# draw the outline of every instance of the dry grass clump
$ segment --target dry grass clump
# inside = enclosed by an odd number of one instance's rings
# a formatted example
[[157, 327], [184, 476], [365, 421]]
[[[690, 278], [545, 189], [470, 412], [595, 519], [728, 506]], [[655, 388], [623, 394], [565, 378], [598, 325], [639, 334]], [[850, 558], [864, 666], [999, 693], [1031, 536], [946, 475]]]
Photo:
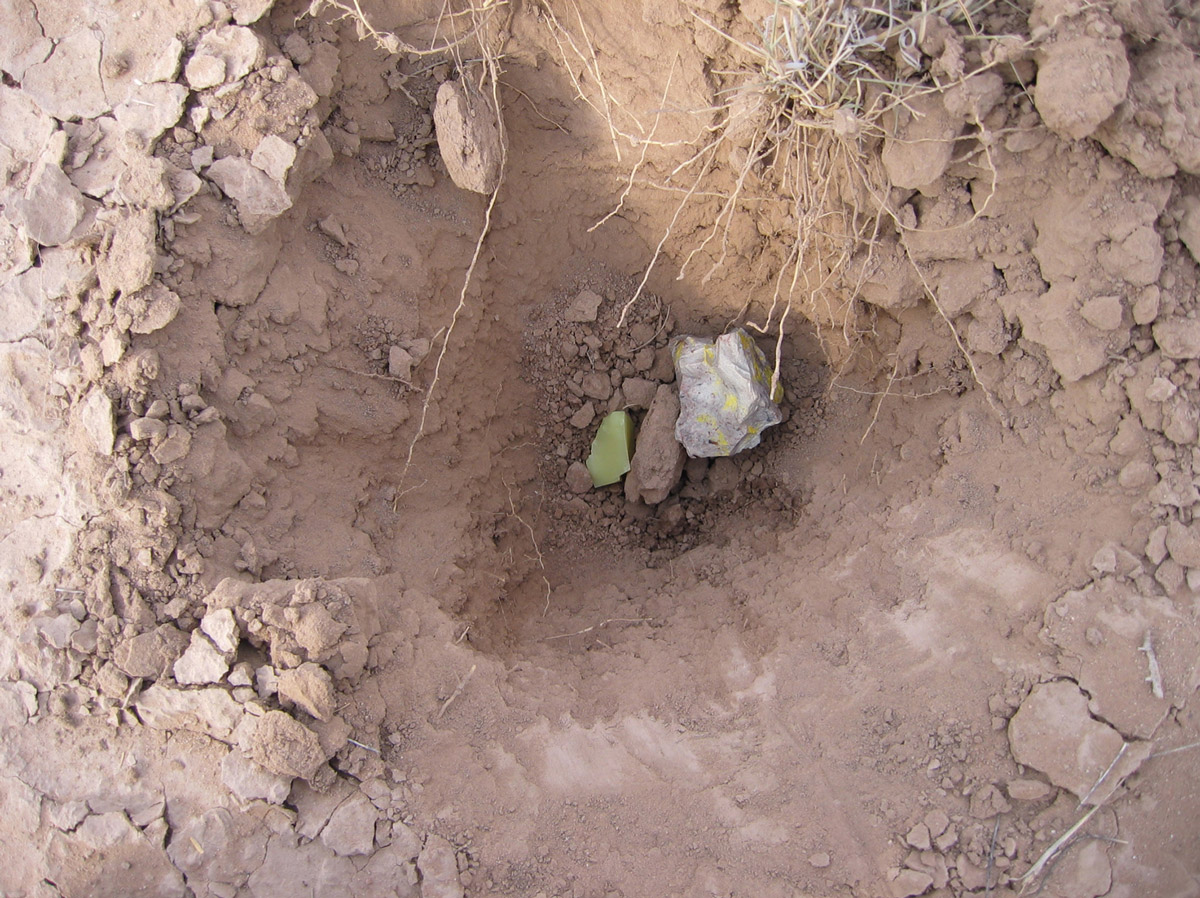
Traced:
[[[740, 216], [762, 216], [771, 204], [786, 203], [776, 238], [780, 254], [770, 266], [771, 300], [747, 326], [782, 337], [789, 314], [796, 308], [817, 327], [830, 354], [849, 360], [860, 338], [853, 300], [859, 285], [845, 282], [849, 261], [858, 253], [870, 254], [884, 227], [897, 218], [889, 206], [890, 185], [879, 159], [879, 144], [887, 133], [887, 117], [918, 94], [943, 88], [976, 72], [942, 71], [921, 50], [930, 29], [951, 27], [967, 40], [985, 40], [978, 18], [995, 0], [776, 0], [753, 38], [738, 37], [693, 10], [694, 21], [723, 37], [735, 62], [730, 70], [716, 73], [725, 80], [721, 103], [695, 143], [699, 148], [652, 187], [679, 192], [680, 201], [626, 310], [636, 303], [686, 208], [700, 199], [717, 199], [716, 213], [699, 239], [685, 253], [678, 276], [682, 279], [701, 258], [710, 262], [700, 281], [705, 284], [732, 257], [731, 232]], [[543, 11], [569, 72], [571, 54], [584, 64], [591, 90], [575, 81], [579, 96], [605, 118], [618, 150], [623, 139], [641, 151], [628, 180], [633, 185], [650, 149], [669, 145], [655, 139], [655, 126], [644, 127], [606, 90], [594, 49], [590, 50], [577, 4], [570, 0], [580, 37], [576, 37], [544, 4]], [[748, 300], [737, 320], [754, 313]], [[834, 328], [841, 334], [837, 341], [825, 339]]]

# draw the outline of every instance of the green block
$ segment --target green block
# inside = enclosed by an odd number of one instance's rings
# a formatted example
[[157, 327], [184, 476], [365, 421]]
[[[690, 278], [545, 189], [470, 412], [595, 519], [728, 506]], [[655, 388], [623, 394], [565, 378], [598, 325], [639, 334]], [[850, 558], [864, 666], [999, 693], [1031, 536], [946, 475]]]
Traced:
[[586, 465], [596, 488], [618, 482], [629, 470], [634, 447], [634, 431], [631, 418], [625, 410], [611, 412], [604, 418], [592, 443], [591, 451], [586, 461]]

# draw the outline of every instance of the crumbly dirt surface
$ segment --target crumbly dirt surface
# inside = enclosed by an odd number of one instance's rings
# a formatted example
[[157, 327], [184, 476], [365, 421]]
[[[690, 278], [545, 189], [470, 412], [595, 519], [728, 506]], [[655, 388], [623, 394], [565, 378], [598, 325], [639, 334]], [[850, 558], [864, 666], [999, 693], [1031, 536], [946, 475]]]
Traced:
[[[908, 79], [934, 89], [891, 113], [884, 134], [844, 134], [893, 184], [873, 240], [816, 278], [831, 287], [784, 319], [773, 309], [796, 220], [733, 130], [699, 190], [674, 176], [718, 129], [736, 72], [774, 3], [674, 0], [494, 4], [483, 31], [498, 57], [505, 154], [496, 200], [455, 186], [440, 153], [432, 113], [440, 84], [488, 82], [473, 53], [386, 53], [331, 9], [308, 15], [308, 3], [11, 0], [0, 8], [0, 775], [0, 896], [763, 896], [1200, 896], [1200, 452], [1200, 19], [1186, 4], [1046, 1], [997, 4], [978, 22], [992, 42], [966, 40], [961, 24], [924, 19]], [[670, 497], [654, 506], [580, 482], [578, 470], [603, 415], [625, 407], [640, 421], [656, 389], [675, 380], [667, 342], [677, 334], [713, 335], [746, 325], [781, 372], [784, 421], [734, 459], [690, 460]], [[361, 3], [372, 24], [422, 49], [444, 38], [439, 2]], [[747, 185], [733, 217], [723, 203], [741, 177]]]

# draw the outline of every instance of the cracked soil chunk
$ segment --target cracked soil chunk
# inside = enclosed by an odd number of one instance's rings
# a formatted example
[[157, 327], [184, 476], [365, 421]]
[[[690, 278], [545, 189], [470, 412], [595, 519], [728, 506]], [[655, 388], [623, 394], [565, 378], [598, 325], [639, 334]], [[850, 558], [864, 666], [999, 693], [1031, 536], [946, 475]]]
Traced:
[[1008, 732], [1013, 757], [1018, 761], [1042, 772], [1056, 785], [1069, 790], [1088, 804], [1101, 804], [1111, 796], [1124, 778], [1135, 771], [1149, 754], [1150, 743], [1136, 741], [1132, 743], [1106, 778], [1097, 786], [1101, 777], [1122, 751], [1125, 741], [1115, 729], [1089, 715], [1087, 698], [1073, 681], [1058, 680], [1035, 687], [1009, 723]]

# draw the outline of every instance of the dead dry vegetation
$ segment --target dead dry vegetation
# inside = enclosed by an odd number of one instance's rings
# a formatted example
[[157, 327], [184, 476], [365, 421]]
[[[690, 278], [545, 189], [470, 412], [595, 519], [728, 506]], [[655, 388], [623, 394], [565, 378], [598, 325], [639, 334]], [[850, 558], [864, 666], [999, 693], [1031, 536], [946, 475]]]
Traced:
[[[483, 0], [479, 2], [12, 0], [0, 5], [0, 582], [0, 895], [183, 895], [540, 896], [1194, 896], [1200, 894], [1200, 603], [1200, 315], [1200, 15], [1186, 3], [1072, 0], [886, 2], [771, 0]], [[603, 415], [622, 408], [666, 439], [637, 452], [679, 452], [654, 410], [675, 391], [670, 338], [739, 326], [757, 335], [784, 390], [784, 421], [735, 458], [687, 459], [661, 481], [594, 489], [582, 462]]]

